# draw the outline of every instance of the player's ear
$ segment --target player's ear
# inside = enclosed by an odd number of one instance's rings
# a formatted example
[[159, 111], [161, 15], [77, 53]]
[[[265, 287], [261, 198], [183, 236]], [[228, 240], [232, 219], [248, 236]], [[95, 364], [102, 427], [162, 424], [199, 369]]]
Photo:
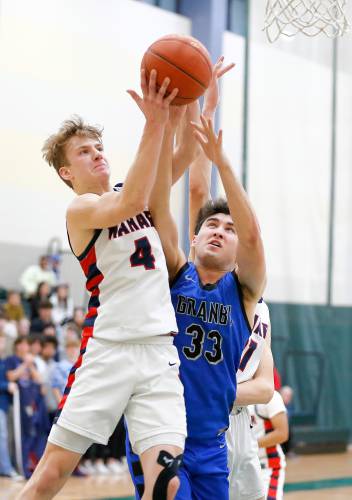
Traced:
[[63, 166], [61, 167], [60, 167], [58, 172], [59, 172], [60, 177], [66, 181], [71, 181], [73, 177], [73, 176], [69, 167]]
[[195, 246], [197, 242], [197, 235], [193, 235], [191, 243], [191, 247], [195, 247]]

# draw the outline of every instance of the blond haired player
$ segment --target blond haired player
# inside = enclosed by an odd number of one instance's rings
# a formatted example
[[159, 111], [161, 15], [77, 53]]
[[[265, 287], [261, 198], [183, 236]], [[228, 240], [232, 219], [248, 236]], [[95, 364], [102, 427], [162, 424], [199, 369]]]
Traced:
[[77, 256], [86, 278], [90, 297], [79, 358], [71, 370], [55, 423], [52, 428], [45, 452], [32, 477], [20, 495], [19, 499], [36, 500], [52, 498], [62, 487], [84, 453], [93, 442], [106, 444], [122, 414], [126, 417], [134, 450], [140, 455], [146, 480], [143, 500], [169, 500], [174, 498], [179, 482], [176, 475], [184, 445], [186, 426], [183, 388], [178, 375], [179, 360], [171, 332], [176, 332], [177, 328], [169, 291], [166, 264], [160, 241], [147, 207], [154, 182], [166, 125], [169, 118], [169, 106], [178, 91], [173, 91], [165, 98], [170, 79], [165, 79], [159, 90], [156, 90], [156, 71], [152, 70], [148, 86], [143, 69], [141, 75], [142, 98], [135, 91], [128, 91], [145, 116], [146, 122], [136, 158], [128, 173], [124, 185], [116, 191], [110, 186], [110, 168], [103, 149], [101, 133], [97, 128], [86, 125], [78, 118], [66, 121], [58, 133], [48, 139], [43, 149], [46, 160], [54, 166], [60, 178], [70, 186], [77, 195], [67, 210], [67, 229], [72, 251]]
[[285, 456], [280, 445], [288, 439], [288, 421], [287, 412], [282, 397], [279, 392], [275, 391], [273, 396], [269, 403], [256, 405], [250, 408], [253, 424], [253, 431], [258, 441], [259, 451], [259, 456], [265, 488], [265, 498], [268, 500], [282, 500], [286, 465]]

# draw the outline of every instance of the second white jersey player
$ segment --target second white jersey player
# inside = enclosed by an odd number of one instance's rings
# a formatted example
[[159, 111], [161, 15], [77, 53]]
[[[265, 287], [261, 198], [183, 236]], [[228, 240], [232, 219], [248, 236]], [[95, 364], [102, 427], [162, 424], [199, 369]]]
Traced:
[[[258, 500], [264, 498], [265, 488], [260, 468], [257, 440], [252, 430], [251, 417], [247, 407], [234, 406], [233, 410], [230, 416], [230, 426], [226, 434], [228, 450], [228, 458], [230, 490], [229, 494], [230, 500]], [[237, 383], [240, 384], [253, 378], [257, 370], [266, 344], [270, 346], [270, 319], [268, 307], [262, 298], [256, 307], [253, 330], [243, 351], [239, 368], [237, 372]]]

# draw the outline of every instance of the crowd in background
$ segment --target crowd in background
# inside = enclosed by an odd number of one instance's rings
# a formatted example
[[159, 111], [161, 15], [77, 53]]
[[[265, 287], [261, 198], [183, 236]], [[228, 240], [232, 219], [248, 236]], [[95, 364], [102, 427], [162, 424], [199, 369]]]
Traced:
[[[78, 358], [80, 350], [80, 339], [85, 317], [85, 310], [80, 306], [75, 305], [70, 295], [70, 285], [60, 282], [60, 256], [41, 256], [38, 264], [29, 266], [20, 277], [18, 290], [1, 290], [0, 303], [0, 476], [6, 476], [17, 480], [30, 477], [45, 448], [47, 437], [54, 419], [57, 407], [63, 395], [69, 373]], [[76, 475], [105, 474], [124, 474], [127, 470], [124, 454], [124, 424], [120, 421], [107, 446], [95, 444], [89, 449], [75, 471]], [[14, 432], [16, 420], [20, 423], [20, 438]], [[18, 405], [12, 403], [18, 400]]]

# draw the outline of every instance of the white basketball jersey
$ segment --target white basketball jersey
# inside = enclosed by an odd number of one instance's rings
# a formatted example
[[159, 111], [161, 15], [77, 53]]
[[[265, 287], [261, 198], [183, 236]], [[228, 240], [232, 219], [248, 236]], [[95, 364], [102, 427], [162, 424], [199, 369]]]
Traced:
[[261, 299], [256, 306], [254, 320], [254, 326], [251, 334], [242, 353], [240, 364], [237, 373], [237, 382], [238, 384], [248, 380], [252, 379], [258, 367], [263, 352], [265, 339], [270, 321], [269, 310], [265, 302]]
[[84, 252], [78, 258], [87, 280], [86, 287], [90, 295], [88, 310], [83, 328], [83, 336], [90, 336], [119, 342], [124, 341], [133, 341], [148, 337], [177, 332], [177, 327], [174, 310], [171, 301], [166, 263], [159, 237], [149, 212], [145, 211], [111, 228], [98, 230]]
[[[266, 404], [261, 404], [249, 407], [250, 414], [252, 419], [253, 430], [257, 439], [269, 433], [273, 430], [271, 419], [278, 414], [287, 411], [280, 393], [275, 391], [272, 399]], [[259, 457], [262, 468], [280, 469], [286, 466], [285, 456], [280, 445], [276, 445], [268, 448], [259, 448]]]

